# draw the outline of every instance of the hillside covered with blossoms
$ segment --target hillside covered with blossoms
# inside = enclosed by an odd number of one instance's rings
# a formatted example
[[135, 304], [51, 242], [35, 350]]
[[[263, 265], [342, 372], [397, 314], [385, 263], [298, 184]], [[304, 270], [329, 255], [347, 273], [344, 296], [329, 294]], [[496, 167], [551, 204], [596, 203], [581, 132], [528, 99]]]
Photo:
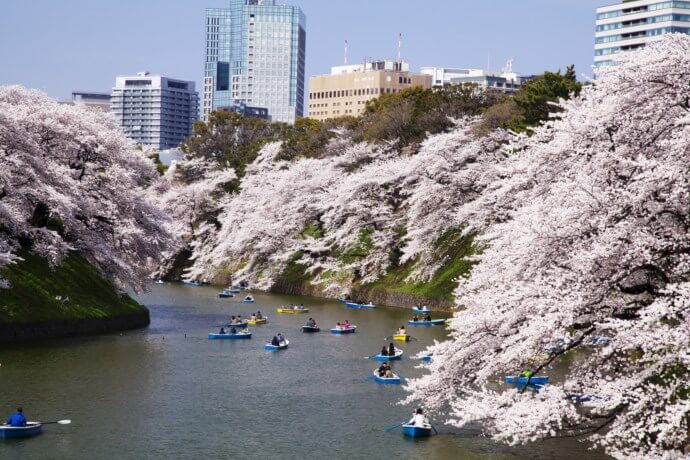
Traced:
[[[260, 123], [245, 124], [225, 114], [198, 128], [185, 147], [189, 160], [173, 166], [158, 186], [158, 199], [174, 217], [183, 254], [164, 268], [188, 278], [226, 282], [245, 278], [261, 289], [312, 287], [312, 293], [330, 296], [384, 289], [456, 304], [451, 340], [432, 346], [434, 357], [428, 376], [409, 382], [407, 403], [420, 403], [460, 427], [478, 422], [486, 434], [513, 445], [564, 435], [590, 441], [617, 458], [678, 457], [688, 443], [689, 389], [689, 190], [690, 37], [672, 34], [646, 49], [621, 57], [619, 67], [601, 70], [598, 80], [581, 91], [558, 74], [548, 74], [529, 89], [548, 87], [552, 97], [519, 94], [513, 99], [456, 97], [449, 104], [444, 93], [430, 106], [422, 93], [414, 91], [373, 102], [362, 119], [341, 119], [326, 125], [300, 121], [295, 128], [268, 128]], [[556, 375], [539, 392], [511, 390], [499, 384], [503, 377], [525, 370]]]

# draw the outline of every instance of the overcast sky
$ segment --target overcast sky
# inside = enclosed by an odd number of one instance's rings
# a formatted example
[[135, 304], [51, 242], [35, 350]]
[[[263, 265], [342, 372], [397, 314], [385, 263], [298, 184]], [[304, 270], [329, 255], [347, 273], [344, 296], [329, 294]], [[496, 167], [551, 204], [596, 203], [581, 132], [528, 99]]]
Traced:
[[[495, 0], [489, 1], [437, 0], [284, 0], [301, 6], [307, 16], [307, 75], [328, 73], [330, 66], [343, 63], [345, 39], [350, 42], [350, 62], [361, 62], [366, 58], [395, 58], [398, 34], [403, 33], [402, 55], [415, 70], [423, 66], [467, 67], [501, 69], [512, 56], [514, 70], [526, 74], [565, 68], [569, 64], [575, 64], [579, 73], [591, 74], [595, 8], [613, 1], [577, 0]], [[19, 84], [40, 89], [59, 99], [68, 98], [72, 90], [110, 91], [116, 75], [146, 70], [178, 78], [195, 80], [199, 89], [203, 73], [205, 7], [225, 7], [228, 0], [0, 0], [0, 84]]]

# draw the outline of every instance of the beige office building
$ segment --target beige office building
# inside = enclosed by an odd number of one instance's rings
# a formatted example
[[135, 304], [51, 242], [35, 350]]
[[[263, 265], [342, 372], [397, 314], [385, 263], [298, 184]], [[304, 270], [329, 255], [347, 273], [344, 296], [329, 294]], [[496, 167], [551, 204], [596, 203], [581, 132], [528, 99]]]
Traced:
[[431, 75], [416, 74], [409, 72], [409, 64], [404, 62], [388, 61], [376, 61], [364, 64], [332, 67], [330, 75], [312, 76], [309, 81], [309, 98], [308, 107], [309, 117], [319, 121], [344, 116], [357, 116], [363, 113], [367, 101], [374, 99], [383, 94], [394, 93], [410, 87], [420, 86], [426, 88], [431, 88]]

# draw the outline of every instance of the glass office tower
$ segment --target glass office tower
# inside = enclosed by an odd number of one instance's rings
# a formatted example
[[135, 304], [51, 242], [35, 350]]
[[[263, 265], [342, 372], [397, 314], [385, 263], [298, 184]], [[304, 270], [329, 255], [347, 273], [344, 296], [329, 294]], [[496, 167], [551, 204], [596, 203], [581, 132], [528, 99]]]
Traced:
[[204, 82], [203, 115], [205, 120], [212, 110], [243, 105], [268, 109], [271, 120], [292, 123], [299, 117], [303, 116], [304, 106], [306, 27], [306, 17], [298, 6], [276, 5], [275, 0], [230, 0], [229, 8], [207, 10], [206, 21], [206, 56]]

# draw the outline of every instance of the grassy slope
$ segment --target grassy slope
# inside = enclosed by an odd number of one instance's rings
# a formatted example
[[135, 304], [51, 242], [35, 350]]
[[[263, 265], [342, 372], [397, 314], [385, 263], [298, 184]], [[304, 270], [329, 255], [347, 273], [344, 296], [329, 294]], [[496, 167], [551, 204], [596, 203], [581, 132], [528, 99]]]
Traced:
[[423, 296], [441, 300], [453, 301], [453, 293], [457, 285], [456, 279], [460, 276], [468, 276], [472, 267], [472, 262], [467, 258], [478, 253], [471, 236], [462, 236], [459, 230], [450, 230], [440, 237], [435, 246], [435, 255], [437, 260], [443, 260], [442, 265], [428, 282], [407, 283], [405, 280], [415, 267], [416, 261], [410, 261], [405, 264], [390, 269], [387, 274], [375, 282], [363, 287]]
[[[78, 254], [71, 254], [60, 267], [51, 268], [45, 259], [26, 252], [21, 254], [24, 261], [0, 269], [0, 276], [9, 280], [13, 286], [8, 290], [0, 289], [0, 324], [18, 324], [45, 321], [100, 318], [144, 312], [145, 308], [129, 297], [120, 295], [111, 284], [101, 276], [91, 264]], [[67, 302], [58, 301], [55, 297], [70, 298]]]

